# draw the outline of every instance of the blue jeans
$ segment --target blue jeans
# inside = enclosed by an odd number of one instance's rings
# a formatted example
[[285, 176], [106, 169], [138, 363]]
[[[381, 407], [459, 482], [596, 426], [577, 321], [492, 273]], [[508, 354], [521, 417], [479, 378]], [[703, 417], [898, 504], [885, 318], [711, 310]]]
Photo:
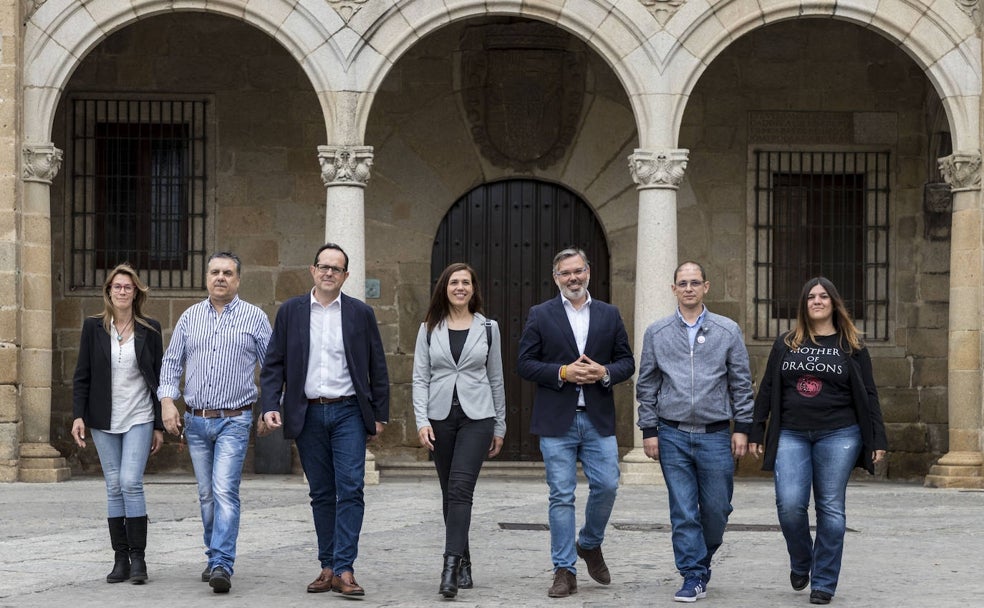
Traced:
[[601, 546], [616, 497], [620, 474], [616, 436], [600, 436], [585, 412], [578, 412], [571, 426], [565, 435], [553, 437], [540, 436], [540, 449], [543, 456], [549, 493], [549, 506], [548, 515], [551, 539], [551, 557], [555, 571], [563, 567], [576, 575], [575, 525], [575, 500], [577, 461], [581, 462], [583, 471], [588, 480], [589, 492], [585, 508], [584, 523], [578, 534], [577, 543], [588, 550]]
[[706, 580], [712, 557], [723, 541], [723, 536], [732, 507], [734, 465], [729, 429], [708, 433], [684, 432], [663, 423], [659, 431], [659, 460], [668, 491], [673, 546], [676, 568], [684, 578], [699, 577]]
[[141, 517], [147, 515], [143, 484], [144, 471], [149, 457], [153, 433], [153, 422], [134, 425], [124, 433], [111, 433], [96, 429], [89, 429], [92, 439], [96, 446], [106, 484], [107, 494], [108, 517]]
[[252, 412], [246, 411], [238, 416], [225, 418], [205, 418], [185, 413], [184, 419], [186, 439], [196, 478], [204, 531], [203, 537], [210, 569], [221, 566], [233, 575], [240, 518], [240, 503], [239, 490], [252, 422]]
[[336, 575], [354, 570], [365, 507], [364, 496], [365, 456], [367, 433], [357, 399], [353, 397], [337, 403], [307, 406], [303, 429], [295, 440], [302, 466], [309, 483], [309, 491], [318, 543], [318, 558], [322, 568], [332, 568]]
[[[834, 594], [839, 577], [846, 526], [846, 487], [859, 455], [862, 443], [859, 426], [853, 425], [841, 429], [817, 431], [796, 431], [781, 429], [780, 434], [774, 476], [778, 517], [790, 558], [790, 570], [798, 574], [811, 574], [811, 589]], [[811, 537], [808, 510], [812, 486], [816, 511], [816, 540]]]

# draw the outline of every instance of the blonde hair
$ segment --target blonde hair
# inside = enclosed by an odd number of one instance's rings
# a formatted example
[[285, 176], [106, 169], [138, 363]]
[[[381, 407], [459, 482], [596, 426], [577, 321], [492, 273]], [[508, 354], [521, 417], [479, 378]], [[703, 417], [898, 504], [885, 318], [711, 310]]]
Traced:
[[110, 333], [110, 325], [116, 312], [110, 293], [112, 284], [115, 278], [120, 275], [127, 275], [134, 284], [133, 317], [134, 321], [152, 330], [157, 331], [145, 318], [142, 312], [142, 307], [148, 297], [149, 289], [136, 272], [128, 263], [121, 263], [108, 273], [102, 288], [104, 307], [102, 312], [93, 317], [101, 318], [105, 332]]

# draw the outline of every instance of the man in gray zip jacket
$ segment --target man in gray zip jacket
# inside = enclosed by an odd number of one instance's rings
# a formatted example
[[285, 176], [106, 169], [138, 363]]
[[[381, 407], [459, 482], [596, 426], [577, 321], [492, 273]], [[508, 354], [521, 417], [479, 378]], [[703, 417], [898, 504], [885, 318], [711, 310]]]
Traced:
[[695, 262], [684, 262], [675, 270], [672, 289], [678, 300], [678, 308], [675, 313], [652, 324], [645, 332], [637, 385], [638, 425], [643, 430], [644, 450], [648, 457], [659, 460], [668, 490], [675, 565], [685, 581], [673, 600], [691, 603], [705, 597], [711, 573], [711, 558], [720, 545], [732, 506], [734, 458], [745, 455], [752, 422], [753, 393], [747, 352], [740, 328], [733, 320], [709, 312], [702, 302], [710, 286], [702, 266]]

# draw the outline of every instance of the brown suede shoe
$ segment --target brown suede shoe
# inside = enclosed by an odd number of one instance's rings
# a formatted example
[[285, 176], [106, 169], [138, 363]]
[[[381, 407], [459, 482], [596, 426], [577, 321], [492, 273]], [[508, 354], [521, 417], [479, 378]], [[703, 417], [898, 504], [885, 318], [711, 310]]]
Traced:
[[361, 596], [365, 595], [365, 591], [355, 580], [352, 572], [344, 572], [340, 575], [333, 575], [331, 586], [333, 592], [338, 592], [345, 596]]
[[554, 581], [548, 592], [548, 597], [557, 598], [568, 597], [569, 595], [577, 593], [577, 583], [575, 574], [565, 568], [559, 568], [555, 573]]
[[317, 578], [307, 586], [307, 593], [319, 593], [331, 591], [332, 589], [333, 572], [331, 568], [325, 567], [321, 572]]
[[576, 543], [576, 549], [577, 555], [585, 561], [590, 577], [597, 582], [604, 585], [610, 584], [611, 580], [610, 573], [603, 556], [600, 546], [593, 549], [586, 549]]

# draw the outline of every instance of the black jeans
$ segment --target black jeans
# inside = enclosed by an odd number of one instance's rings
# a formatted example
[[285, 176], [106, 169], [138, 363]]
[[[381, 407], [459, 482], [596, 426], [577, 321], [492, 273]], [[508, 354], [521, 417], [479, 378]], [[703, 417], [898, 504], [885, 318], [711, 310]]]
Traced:
[[435, 435], [433, 458], [441, 485], [443, 500], [443, 513], [446, 526], [445, 554], [469, 557], [468, 540], [474, 491], [479, 473], [493, 438], [494, 418], [476, 420], [470, 419], [458, 404], [454, 404], [446, 420], [430, 420]]

